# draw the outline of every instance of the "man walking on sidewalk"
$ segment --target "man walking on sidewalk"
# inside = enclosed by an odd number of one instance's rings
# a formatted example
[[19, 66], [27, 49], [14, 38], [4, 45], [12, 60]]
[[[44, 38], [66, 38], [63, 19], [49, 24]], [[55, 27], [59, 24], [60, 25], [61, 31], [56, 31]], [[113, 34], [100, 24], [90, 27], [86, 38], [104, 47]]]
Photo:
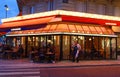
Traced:
[[79, 62], [79, 52], [81, 49], [81, 47], [79, 43], [78, 45], [78, 41], [74, 41], [74, 44], [72, 45], [73, 51], [73, 62], [76, 62], [74, 61]]

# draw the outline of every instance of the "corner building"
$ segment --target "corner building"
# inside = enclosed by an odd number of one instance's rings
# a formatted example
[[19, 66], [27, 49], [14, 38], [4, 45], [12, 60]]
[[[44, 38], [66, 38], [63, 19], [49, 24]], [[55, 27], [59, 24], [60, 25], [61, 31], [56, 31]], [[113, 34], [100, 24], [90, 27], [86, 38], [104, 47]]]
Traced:
[[[72, 51], [71, 45], [73, 44], [73, 41], [77, 40], [80, 45], [82, 50], [80, 55], [80, 59], [86, 60], [97, 59], [117, 59], [117, 49], [118, 35], [116, 35], [117, 30], [119, 29], [120, 21], [120, 16], [114, 16], [119, 14], [114, 14], [112, 8], [117, 8], [112, 6], [109, 7], [113, 7], [105, 10], [104, 6], [105, 1], [99, 0], [99, 2], [95, 2], [94, 0], [42, 0], [44, 1], [39, 0], [31, 1], [26, 0], [22, 0], [20, 1], [24, 3], [24, 5], [19, 5], [22, 9], [22, 16], [20, 16], [12, 18], [4, 19], [2, 20], [3, 24], [0, 27], [1, 31], [7, 31], [7, 39], [6, 43], [10, 45], [16, 46], [22, 44], [25, 50], [24, 55], [28, 57], [30, 50], [31, 46], [38, 47], [42, 47], [42, 43], [43, 39], [46, 45], [50, 42], [55, 46], [56, 50], [56, 56], [57, 60], [66, 60], [71, 59], [70, 55]], [[98, 54], [91, 55], [93, 45], [96, 50]], [[109, 3], [105, 6], [109, 6], [111, 3], [109, 0]], [[100, 7], [98, 8], [92, 8], [96, 6]], [[114, 2], [113, 2], [114, 5], [116, 3]]]

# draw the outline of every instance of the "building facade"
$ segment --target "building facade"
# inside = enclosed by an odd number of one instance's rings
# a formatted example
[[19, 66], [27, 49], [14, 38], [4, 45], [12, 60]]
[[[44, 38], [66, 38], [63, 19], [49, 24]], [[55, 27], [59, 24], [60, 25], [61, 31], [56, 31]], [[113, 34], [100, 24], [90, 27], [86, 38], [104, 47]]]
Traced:
[[22, 1], [24, 2], [21, 8], [22, 10], [22, 14], [24, 15], [33, 13], [37, 13], [42, 12], [54, 10], [62, 10], [73, 11], [82, 12], [89, 13], [98, 14], [107, 15], [116, 16], [120, 16], [119, 11], [120, 13], [120, 7], [119, 5], [120, 1], [118, 0], [96, 0], [98, 1], [94, 0], [36, 0], [32, 1], [26, 0], [20, 0], [22, 3]]
[[[29, 55], [30, 49], [33, 46], [38, 48], [39, 47], [41, 48], [43, 43], [42, 43], [44, 40], [46, 52], [47, 52], [47, 45], [50, 43], [55, 46], [56, 50], [56, 58], [59, 60], [71, 59], [70, 55], [71, 55], [72, 50], [71, 46], [76, 39], [81, 46], [81, 52], [80, 59], [117, 59], [117, 46], [119, 46], [119, 37], [118, 39], [119, 33], [119, 29], [120, 21], [119, 14], [120, 8], [118, 4], [117, 0], [66, 0], [36, 0], [32, 1], [26, 0], [21, 0], [24, 4], [20, 6], [22, 6], [22, 15], [24, 16], [20, 16], [13, 18], [3, 19], [3, 23], [0, 28], [1, 31], [7, 31], [7, 38], [6, 43], [13, 46], [23, 45], [23, 46], [25, 50], [24, 55], [27, 56]], [[95, 48], [95, 52], [94, 53], [92, 49], [93, 47]]]
[[[115, 16], [119, 17], [120, 15], [120, 1], [118, 0], [96, 0], [98, 1], [94, 0], [37, 0], [33, 1], [25, 0], [20, 0], [22, 4], [21, 6], [20, 4], [22, 12], [23, 15], [36, 13], [48, 11], [55, 10], [61, 10], [74, 11], [79, 12], [90, 13], [95, 14], [106, 15]], [[118, 41], [120, 40], [119, 37], [120, 28], [115, 26], [112, 26], [113, 31], [118, 35]], [[118, 42], [117, 48], [118, 46], [118, 51], [120, 51], [120, 45]]]

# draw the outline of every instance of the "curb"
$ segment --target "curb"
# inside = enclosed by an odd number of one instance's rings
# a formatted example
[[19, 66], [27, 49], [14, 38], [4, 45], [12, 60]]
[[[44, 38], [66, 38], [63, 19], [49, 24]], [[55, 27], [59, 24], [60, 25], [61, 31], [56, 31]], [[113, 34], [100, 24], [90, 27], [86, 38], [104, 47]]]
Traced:
[[43, 66], [38, 68], [69, 68], [72, 67], [70, 68], [79, 67], [97, 67], [101, 66], [99, 67], [106, 66], [120, 66], [120, 64], [107, 64], [103, 65], [81, 65], [71, 66], [73, 65], [69, 66]]

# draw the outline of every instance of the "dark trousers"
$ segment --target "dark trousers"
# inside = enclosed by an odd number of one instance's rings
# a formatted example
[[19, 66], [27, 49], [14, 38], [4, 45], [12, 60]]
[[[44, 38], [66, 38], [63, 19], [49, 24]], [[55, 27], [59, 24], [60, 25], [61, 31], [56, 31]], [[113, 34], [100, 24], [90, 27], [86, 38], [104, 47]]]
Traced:
[[76, 59], [74, 54], [73, 57], [72, 61], [74, 62], [76, 62], [74, 61], [79, 62], [79, 55]]
[[50, 56], [49, 54], [48, 63], [52, 63], [55, 59], [55, 54], [51, 54]]
[[17, 59], [18, 57], [17, 52], [12, 52], [12, 59]]

